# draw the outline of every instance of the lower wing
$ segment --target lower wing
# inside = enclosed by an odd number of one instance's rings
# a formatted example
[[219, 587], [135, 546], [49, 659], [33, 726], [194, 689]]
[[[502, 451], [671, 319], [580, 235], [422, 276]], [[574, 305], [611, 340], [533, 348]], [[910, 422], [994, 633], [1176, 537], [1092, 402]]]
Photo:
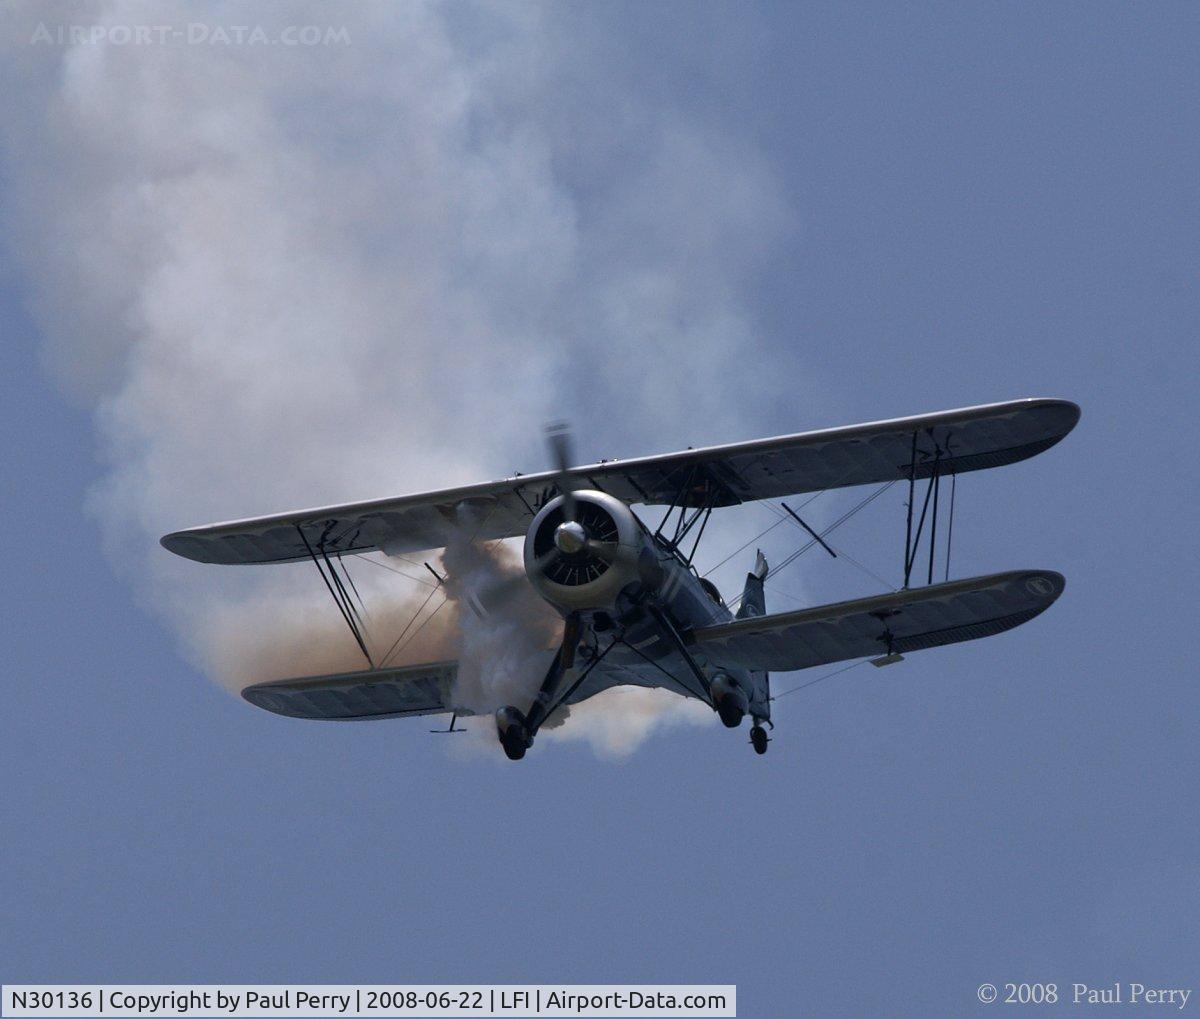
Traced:
[[312, 719], [341, 720], [414, 716], [454, 711], [450, 704], [450, 690], [457, 673], [457, 663], [451, 661], [406, 667], [272, 681], [251, 686], [242, 691], [242, 697], [255, 706], [289, 717]]
[[1014, 571], [940, 584], [802, 610], [738, 620], [693, 631], [696, 644], [712, 662], [729, 667], [780, 672], [799, 670], [856, 658], [919, 650], [998, 634], [1036, 617], [1058, 598], [1066, 585], [1062, 575], [1052, 571]]
[[[906, 652], [999, 634], [1041, 614], [1064, 590], [1064, 577], [1052, 571], [1013, 571], [786, 613], [744, 619], [693, 631], [697, 647], [716, 665], [777, 672], [792, 671], [855, 658]], [[448, 712], [471, 713], [452, 704], [452, 685], [457, 675], [457, 662], [450, 661], [405, 667], [280, 680], [249, 686], [241, 695], [253, 705], [289, 717], [336, 720], [415, 716]], [[660, 686], [675, 689], [652, 664], [640, 659], [623, 660], [615, 655], [598, 666], [566, 701], [573, 704], [615, 685]]]
[[[257, 707], [288, 717], [322, 720], [352, 720], [401, 717], [456, 712], [461, 718], [475, 713], [455, 703], [452, 691], [459, 664], [453, 660], [435, 663], [327, 675], [292, 678], [256, 684], [241, 691], [244, 699]], [[582, 682], [563, 699], [566, 704], [575, 704], [611, 687], [624, 685], [648, 687], [664, 686], [684, 695], [694, 696], [686, 687], [667, 678], [655, 665], [637, 656], [623, 662], [616, 653], [589, 670]], [[545, 666], [544, 662], [533, 671], [540, 676]]]

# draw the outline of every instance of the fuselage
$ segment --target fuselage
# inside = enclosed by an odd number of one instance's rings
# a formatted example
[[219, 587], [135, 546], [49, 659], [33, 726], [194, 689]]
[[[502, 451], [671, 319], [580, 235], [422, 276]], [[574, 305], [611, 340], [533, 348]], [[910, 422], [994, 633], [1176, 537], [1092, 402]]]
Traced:
[[[575, 615], [579, 619], [581, 668], [604, 652], [609, 666], [621, 666], [623, 684], [608, 681], [584, 682], [570, 701], [580, 701], [611, 685], [660, 686], [691, 697], [740, 689], [754, 718], [769, 718], [769, 695], [767, 674], [717, 666], [688, 644], [691, 631], [735, 618], [713, 583], [701, 577], [676, 544], [661, 533], [651, 531], [625, 504], [602, 492], [583, 490], [574, 493], [575, 511], [586, 532], [605, 536], [606, 562], [576, 549], [575, 535], [571, 533], [570, 555], [557, 555], [548, 548], [547, 534], [564, 527], [562, 495], [547, 502], [532, 521], [526, 541], [525, 567], [536, 590], [564, 617]], [[688, 650], [683, 651], [664, 628], [665, 618]], [[693, 672], [693, 662], [707, 677], [703, 689]]]

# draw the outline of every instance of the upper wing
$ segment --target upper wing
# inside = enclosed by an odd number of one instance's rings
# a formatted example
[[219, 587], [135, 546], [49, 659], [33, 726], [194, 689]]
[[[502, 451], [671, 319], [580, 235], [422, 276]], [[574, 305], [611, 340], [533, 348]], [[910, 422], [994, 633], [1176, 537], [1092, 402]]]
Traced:
[[254, 705], [279, 714], [297, 718], [346, 720], [421, 715], [450, 711], [450, 689], [457, 672], [457, 663], [451, 661], [391, 669], [367, 670], [342, 674], [281, 680], [253, 685], [242, 691], [242, 696]]
[[[611, 460], [573, 470], [585, 482], [630, 504], [666, 505], [683, 495], [685, 504], [722, 506], [813, 491], [907, 478], [916, 452], [916, 477], [958, 473], [1013, 463], [1047, 449], [1067, 434], [1079, 419], [1079, 408], [1068, 400], [1029, 399], [626, 460]], [[480, 541], [524, 535], [534, 508], [554, 492], [555, 472], [545, 472], [453, 489], [295, 512], [188, 529], [164, 536], [162, 545], [181, 556], [207, 563], [265, 563], [304, 559], [313, 550], [339, 554], [377, 550], [400, 553], [442, 547], [464, 530]]]
[[798, 611], [739, 620], [693, 631], [698, 646], [713, 663], [754, 670], [791, 671], [862, 657], [929, 648], [997, 634], [1034, 618], [1055, 601], [1066, 585], [1062, 575], [1051, 571], [1015, 571], [977, 578], [973, 578]]

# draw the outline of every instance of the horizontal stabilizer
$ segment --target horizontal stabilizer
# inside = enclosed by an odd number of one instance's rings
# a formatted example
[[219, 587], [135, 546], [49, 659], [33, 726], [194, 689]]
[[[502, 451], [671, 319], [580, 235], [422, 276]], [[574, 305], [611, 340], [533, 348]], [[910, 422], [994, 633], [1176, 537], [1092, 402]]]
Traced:
[[457, 673], [457, 662], [448, 661], [400, 668], [369, 670], [331, 675], [287, 679], [253, 685], [242, 691], [242, 697], [255, 706], [286, 716], [310, 719], [345, 720], [411, 716], [450, 712], [450, 690]]
[[721, 666], [778, 672], [798, 670], [863, 657], [897, 654], [995, 635], [1034, 618], [1052, 604], [1065, 588], [1064, 576], [1052, 571], [1017, 571], [961, 580], [808, 609], [729, 622], [693, 631], [696, 643], [710, 661]]
[[[1044, 451], [1062, 439], [1075, 425], [1081, 412], [1073, 402], [1054, 399], [1026, 399], [623, 460], [611, 460], [571, 469], [579, 484], [605, 492], [631, 505], [724, 506], [823, 490], [940, 474], [948, 475], [1011, 464]], [[559, 474], [555, 470], [458, 488], [298, 511], [188, 529], [163, 536], [162, 545], [175, 554], [203, 563], [245, 564], [299, 561], [318, 551], [331, 555], [382, 551], [393, 554], [440, 548], [464, 534], [480, 542], [525, 535], [535, 507], [555, 492]]]

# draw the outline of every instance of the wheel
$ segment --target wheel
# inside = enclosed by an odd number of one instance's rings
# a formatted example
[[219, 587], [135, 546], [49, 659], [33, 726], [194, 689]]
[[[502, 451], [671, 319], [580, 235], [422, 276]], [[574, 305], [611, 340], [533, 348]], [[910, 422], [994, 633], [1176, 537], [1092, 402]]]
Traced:
[[729, 728], [737, 728], [741, 723], [744, 717], [745, 711], [733, 696], [727, 696], [718, 702], [717, 711], [722, 723]]
[[523, 758], [531, 742], [526, 727], [520, 723], [514, 723], [498, 733], [499, 740], [506, 755], [510, 760], [519, 760]]
[[769, 740], [766, 729], [760, 725], [757, 724], [752, 727], [750, 734], [751, 742], [757, 754], [762, 755], [766, 753]]
[[519, 760], [523, 758], [532, 741], [530, 737], [524, 714], [514, 707], [504, 707], [497, 712], [497, 731], [499, 740], [506, 755], [511, 760]]

